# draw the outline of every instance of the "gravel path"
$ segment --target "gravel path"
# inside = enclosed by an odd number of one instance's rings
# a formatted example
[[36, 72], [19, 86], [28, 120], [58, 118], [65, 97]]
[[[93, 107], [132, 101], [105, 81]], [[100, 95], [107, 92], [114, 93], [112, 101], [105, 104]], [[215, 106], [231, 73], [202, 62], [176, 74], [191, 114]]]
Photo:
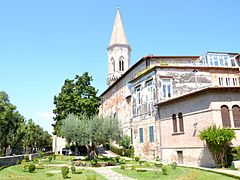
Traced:
[[99, 168], [88, 168], [94, 170], [95, 172], [100, 174], [106, 178], [106, 179], [111, 180], [135, 180], [133, 179], [128, 177], [120, 174], [112, 170], [113, 167], [103, 167]]

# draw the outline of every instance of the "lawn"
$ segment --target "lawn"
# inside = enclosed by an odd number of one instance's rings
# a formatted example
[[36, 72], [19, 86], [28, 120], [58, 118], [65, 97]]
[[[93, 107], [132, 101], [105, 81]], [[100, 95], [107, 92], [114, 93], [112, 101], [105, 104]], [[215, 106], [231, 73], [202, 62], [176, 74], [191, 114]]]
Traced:
[[[34, 173], [24, 172], [23, 171], [21, 166], [19, 165], [15, 165], [17, 166], [11, 166], [0, 171], [0, 179], [3, 180], [58, 180], [63, 179], [61, 172], [61, 168], [55, 167], [46, 167], [43, 169], [36, 169]], [[95, 174], [97, 178], [97, 180], [105, 180], [105, 178], [91, 170], [88, 170], [78, 169], [77, 172], [83, 172], [80, 174], [72, 174], [71, 171], [68, 175], [69, 178], [68, 179], [76, 180], [80, 179], [82, 180], [87, 179], [87, 175], [91, 175]], [[50, 173], [54, 176], [49, 177], [48, 178], [47, 173]]]
[[119, 173], [132, 178], [141, 180], [152, 179], [171, 180], [175, 180], [173, 179], [180, 180], [217, 180], [233, 180], [237, 178], [230, 177], [223, 175], [215, 173], [190, 168], [178, 167], [174, 170], [170, 171], [171, 172], [167, 175], [163, 175], [162, 171], [159, 169], [156, 174], [156, 178], [155, 176], [155, 172], [154, 171], [140, 172], [135, 171], [137, 170], [133, 170], [127, 169], [123, 170], [119, 168], [114, 168], [113, 170]]

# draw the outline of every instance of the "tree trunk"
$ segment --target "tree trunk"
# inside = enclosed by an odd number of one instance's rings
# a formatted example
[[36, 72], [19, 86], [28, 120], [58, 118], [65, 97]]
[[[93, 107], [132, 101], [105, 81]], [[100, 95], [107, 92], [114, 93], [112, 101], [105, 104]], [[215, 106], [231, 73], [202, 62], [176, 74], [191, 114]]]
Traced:
[[95, 144], [91, 143], [91, 145], [87, 145], [86, 148], [87, 146], [87, 157], [90, 161], [91, 160], [96, 158], [96, 148]]

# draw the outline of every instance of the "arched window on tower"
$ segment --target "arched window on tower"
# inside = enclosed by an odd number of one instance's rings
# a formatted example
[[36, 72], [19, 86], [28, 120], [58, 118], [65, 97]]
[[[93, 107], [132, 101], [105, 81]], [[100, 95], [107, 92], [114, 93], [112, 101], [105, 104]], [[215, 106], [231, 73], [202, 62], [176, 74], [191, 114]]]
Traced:
[[222, 121], [223, 127], [231, 127], [231, 123], [230, 118], [229, 110], [228, 106], [224, 105], [222, 106], [221, 107], [221, 111]]
[[234, 105], [232, 108], [233, 118], [234, 122], [234, 126], [236, 127], [240, 127], [240, 107], [238, 105]]
[[124, 57], [122, 55], [119, 59], [119, 71], [124, 71]]
[[184, 132], [184, 125], [182, 113], [181, 112], [178, 114], [179, 122], [179, 130], [180, 132]]
[[114, 58], [111, 58], [112, 70], [114, 73], [115, 71], [115, 63]]

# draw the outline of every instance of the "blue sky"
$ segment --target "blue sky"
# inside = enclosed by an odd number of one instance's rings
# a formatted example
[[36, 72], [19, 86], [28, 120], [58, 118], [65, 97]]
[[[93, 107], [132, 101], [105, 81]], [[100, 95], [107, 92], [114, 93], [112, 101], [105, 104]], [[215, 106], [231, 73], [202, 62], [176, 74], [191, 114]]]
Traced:
[[119, 5], [125, 30], [132, 52], [131, 64], [133, 64], [143, 56], [150, 54], [159, 55], [201, 55], [208, 51], [223, 51], [240, 52], [240, 15], [239, 10], [240, 0], [203, 0], [199, 1], [187, 0], [171, 0], [165, 1], [159, 0], [141, 1], [133, 0], [129, 1], [125, 0], [86, 1], [72, 0], [7, 0], [0, 0], [0, 90], [4, 90], [9, 94], [11, 102], [16, 105], [21, 114], [28, 119], [32, 118], [37, 123], [50, 132], [52, 120], [51, 115], [53, 107], [53, 96], [59, 93], [65, 79], [73, 79], [76, 75], [87, 71], [92, 75], [94, 80], [93, 84], [101, 93], [106, 89], [107, 67], [107, 49], [115, 17], [117, 4]]

